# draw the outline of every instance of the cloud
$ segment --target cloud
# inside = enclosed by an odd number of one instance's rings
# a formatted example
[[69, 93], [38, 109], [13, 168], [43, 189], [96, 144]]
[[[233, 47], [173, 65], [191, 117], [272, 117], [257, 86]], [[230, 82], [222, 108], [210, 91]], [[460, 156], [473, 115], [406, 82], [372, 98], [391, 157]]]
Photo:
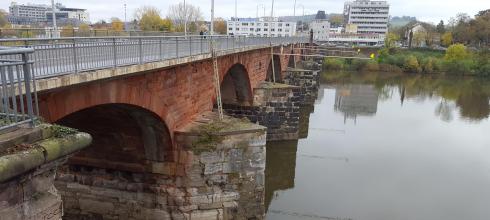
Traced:
[[[392, 0], [387, 2], [391, 4], [390, 11], [390, 16], [414, 16], [422, 20], [436, 23], [440, 20], [447, 20], [460, 12], [467, 13], [472, 16], [479, 11], [490, 8], [490, 0], [467, 0], [463, 2], [452, 0]], [[87, 8], [93, 22], [102, 19], [108, 20], [112, 17], [118, 17], [124, 20], [124, 4], [127, 4], [127, 18], [131, 21], [135, 9], [145, 5], [151, 5], [160, 9], [164, 16], [171, 4], [176, 4], [184, 1], [164, 0], [166, 1], [143, 0], [56, 0], [68, 7]], [[297, 0], [297, 6], [296, 15], [301, 15], [303, 10], [302, 5], [304, 6], [305, 14], [312, 14], [319, 10], [324, 10], [328, 13], [342, 13], [344, 0]], [[266, 6], [266, 14], [270, 16], [271, 0], [266, 1], [262, 0], [237, 0], [237, 13], [239, 17], [255, 17], [257, 13], [257, 5], [261, 4]], [[218, 17], [228, 18], [235, 15], [235, 0], [215, 0], [215, 16]], [[276, 16], [293, 15], [293, 10], [294, 0], [275, 0], [274, 8]], [[186, 0], [186, 3], [199, 6], [206, 19], [210, 19], [210, 10], [211, 0]], [[24, 4], [30, 2], [34, 2], [38, 4], [50, 4], [50, 0], [17, 0], [17, 4]], [[6, 0], [0, 1], [0, 7], [7, 10], [10, 3]], [[259, 15], [263, 16], [263, 8], [259, 7]]]

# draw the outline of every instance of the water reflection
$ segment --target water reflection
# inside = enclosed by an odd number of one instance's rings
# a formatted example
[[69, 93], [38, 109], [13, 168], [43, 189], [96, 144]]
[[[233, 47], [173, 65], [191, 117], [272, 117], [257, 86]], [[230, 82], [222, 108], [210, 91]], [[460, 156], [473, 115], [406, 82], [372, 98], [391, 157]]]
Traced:
[[398, 95], [402, 107], [406, 100], [412, 100], [418, 102], [434, 99], [440, 99], [440, 105], [435, 108], [434, 112], [441, 120], [449, 122], [453, 119], [455, 114], [466, 120], [479, 121], [488, 118], [490, 114], [490, 80], [484, 78], [462, 77], [429, 76], [419, 75], [406, 75], [383, 73], [358, 73], [354, 74], [346, 73], [324, 73], [322, 76], [323, 83], [335, 85], [342, 84], [336, 91], [336, 99], [335, 108], [344, 113], [346, 118], [354, 118], [361, 113], [373, 116], [376, 112], [375, 97], [373, 92], [376, 91], [380, 101], [391, 99], [393, 95]]
[[342, 112], [344, 116], [344, 124], [347, 119], [353, 119], [355, 123], [358, 116], [373, 116], [377, 113], [378, 99], [379, 95], [378, 92], [373, 85], [359, 84], [347, 84], [349, 85], [336, 86], [334, 110], [338, 112]]
[[265, 199], [266, 211], [268, 210], [269, 206], [277, 191], [289, 189], [294, 187], [295, 172], [296, 164], [296, 155], [297, 151], [298, 141], [291, 141], [269, 142], [267, 144], [266, 164], [265, 177]]
[[[318, 98], [313, 109], [302, 109], [302, 133], [305, 138], [298, 141], [268, 143], [266, 167], [266, 207], [268, 220], [329, 219], [384, 220], [432, 220], [436, 219], [453, 220], [467, 219], [476, 220], [487, 220], [490, 215], [488, 207], [490, 203], [490, 160], [489, 135], [490, 125], [489, 114], [490, 80], [478, 78], [451, 78], [435, 76], [388, 74], [356, 74], [335, 73], [323, 76]], [[365, 116], [362, 124], [344, 123], [348, 119], [356, 120], [357, 116]]]

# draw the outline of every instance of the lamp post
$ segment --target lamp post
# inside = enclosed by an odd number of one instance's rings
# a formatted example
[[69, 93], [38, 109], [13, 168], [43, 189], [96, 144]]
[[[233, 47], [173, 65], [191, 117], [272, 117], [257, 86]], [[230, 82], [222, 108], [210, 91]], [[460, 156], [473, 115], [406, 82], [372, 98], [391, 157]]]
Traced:
[[210, 35], [214, 35], [214, 0], [211, 0], [211, 20], [210, 31]]
[[295, 17], [296, 7], [296, 0], [294, 0], [293, 14], [294, 18]]
[[54, 0], [51, 0], [52, 10], [53, 27], [53, 32], [52, 37], [58, 37], [58, 33], [57, 28], [56, 20], [55, 7]]
[[184, 36], [187, 36], [187, 13], [186, 2], [185, 0], [183, 1], [184, 7]]

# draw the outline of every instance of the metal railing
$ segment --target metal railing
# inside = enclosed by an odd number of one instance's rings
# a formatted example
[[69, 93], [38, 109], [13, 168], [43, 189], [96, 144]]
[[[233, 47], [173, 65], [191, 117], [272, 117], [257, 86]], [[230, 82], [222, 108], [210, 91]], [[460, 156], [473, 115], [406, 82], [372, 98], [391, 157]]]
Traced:
[[38, 115], [38, 104], [35, 83], [35, 76], [32, 74], [33, 62], [29, 60], [29, 56], [35, 51], [31, 48], [22, 48], [0, 47], [0, 133], [2, 133], [21, 124], [29, 124], [30, 126], [34, 126], [35, 115]]
[[56, 33], [52, 28], [48, 29], [44, 28], [0, 28], [0, 38], [49, 38], [53, 36], [68, 37], [90, 37], [129, 36], [179, 36], [185, 34], [182, 32], [154, 31], [143, 31], [133, 30], [123, 31], [108, 29], [86, 29], [64, 28], [62, 27], [57, 29]]
[[76, 38], [34, 39], [0, 39], [0, 46], [12, 46], [30, 48], [35, 50], [31, 57], [34, 61], [33, 68], [34, 75], [38, 78], [48, 77], [65, 74], [76, 73], [84, 71], [111, 68], [130, 65], [147, 63], [204, 54], [210, 54], [210, 43], [212, 39], [215, 43], [217, 52], [229, 50], [249, 48], [255, 46], [269, 47], [271, 41], [274, 46], [293, 43], [307, 42], [307, 39], [303, 37], [277, 37], [273, 38], [263, 37], [239, 36], [198, 36], [180, 36], [120, 37]]

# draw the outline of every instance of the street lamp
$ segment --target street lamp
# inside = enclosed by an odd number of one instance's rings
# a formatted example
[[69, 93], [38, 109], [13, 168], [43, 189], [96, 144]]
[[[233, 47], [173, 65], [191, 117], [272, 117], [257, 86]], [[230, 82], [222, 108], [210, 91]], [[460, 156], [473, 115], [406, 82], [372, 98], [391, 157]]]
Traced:
[[264, 4], [257, 4], [257, 10], [256, 15], [258, 19], [259, 17], [259, 7], [262, 7], [264, 10], [264, 18], [265, 16], [265, 11], [266, 9]]
[[187, 15], [186, 2], [187, 1], [183, 0], [184, 8], [184, 36], [187, 36]]
[[53, 32], [52, 37], [56, 37], [58, 36], [57, 31], [56, 16], [55, 11], [55, 7], [54, 0], [51, 0], [52, 10], [53, 27]]
[[294, 0], [294, 6], [293, 11], [293, 15], [295, 18], [296, 6], [296, 0]]
[[211, 20], [210, 31], [210, 35], [214, 35], [214, 0], [211, 0]]
[[301, 32], [303, 32], [304, 24], [304, 15], [305, 17], [304, 5], [300, 4], [299, 6], [298, 4], [298, 7], [302, 7], [302, 11], [301, 26]]

